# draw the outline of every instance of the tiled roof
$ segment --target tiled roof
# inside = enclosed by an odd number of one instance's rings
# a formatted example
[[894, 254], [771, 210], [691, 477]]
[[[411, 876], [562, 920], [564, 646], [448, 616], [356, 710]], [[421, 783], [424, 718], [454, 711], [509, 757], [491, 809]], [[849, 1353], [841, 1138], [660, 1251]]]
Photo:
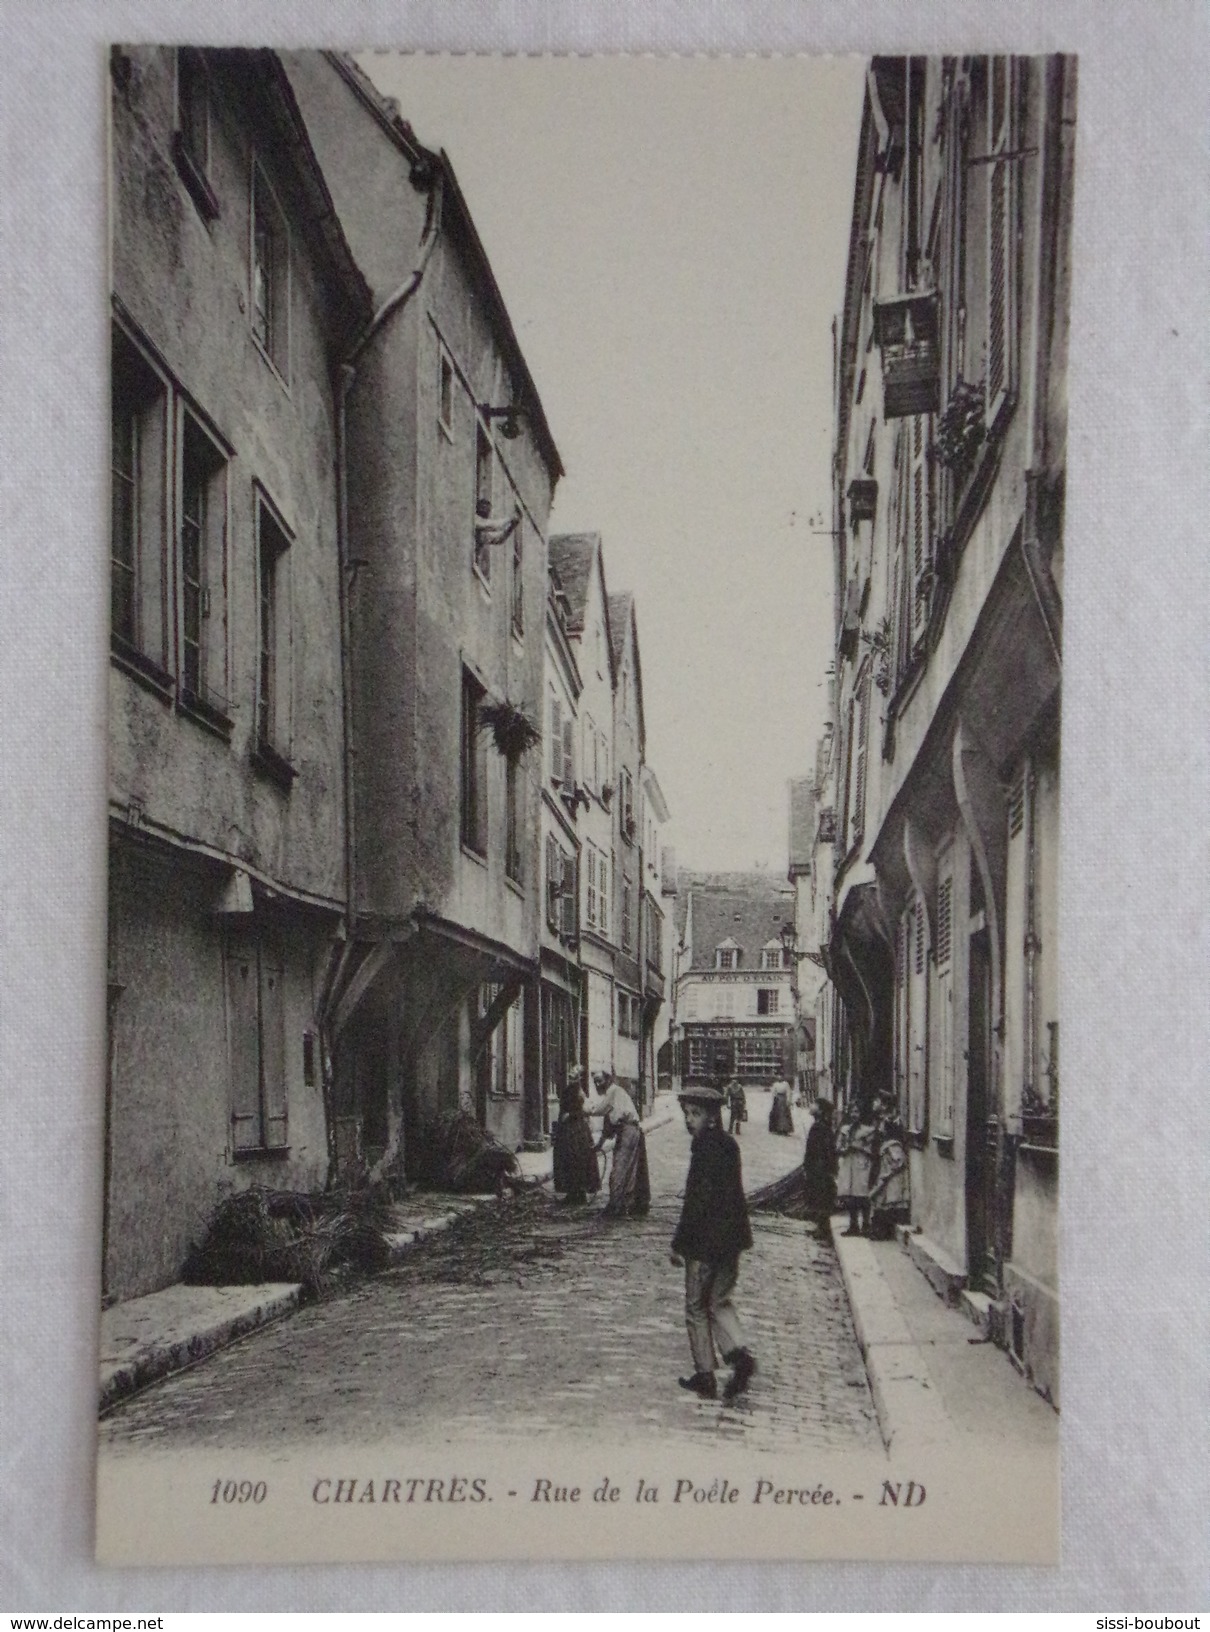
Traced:
[[633, 600], [633, 593], [626, 591], [608, 595], [608, 612], [610, 625], [612, 652], [615, 668], [620, 666], [628, 631]]
[[814, 844], [816, 819], [816, 803], [814, 779], [809, 776], [789, 780], [789, 845], [788, 856], [790, 873], [811, 867]]
[[775, 874], [764, 872], [682, 874], [678, 880], [677, 907], [677, 930], [683, 935], [690, 894], [693, 898], [693, 940], [691, 968], [713, 968], [715, 948], [730, 939], [742, 949], [740, 968], [757, 969], [760, 965], [760, 951], [768, 942], [778, 942], [782, 925], [794, 921], [794, 893]]
[[599, 532], [553, 535], [549, 540], [549, 561], [557, 574], [563, 591], [567, 597], [571, 611], [569, 627], [575, 632], [583, 629], [589, 582], [596, 555], [601, 543]]

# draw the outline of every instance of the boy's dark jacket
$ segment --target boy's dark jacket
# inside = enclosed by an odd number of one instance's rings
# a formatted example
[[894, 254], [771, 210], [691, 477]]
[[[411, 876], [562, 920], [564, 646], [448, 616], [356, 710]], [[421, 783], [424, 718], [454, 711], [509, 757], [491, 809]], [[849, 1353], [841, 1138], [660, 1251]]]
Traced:
[[693, 1142], [681, 1218], [672, 1243], [673, 1252], [688, 1259], [714, 1263], [734, 1258], [754, 1244], [742, 1184], [740, 1152], [737, 1142], [716, 1124], [703, 1128]]

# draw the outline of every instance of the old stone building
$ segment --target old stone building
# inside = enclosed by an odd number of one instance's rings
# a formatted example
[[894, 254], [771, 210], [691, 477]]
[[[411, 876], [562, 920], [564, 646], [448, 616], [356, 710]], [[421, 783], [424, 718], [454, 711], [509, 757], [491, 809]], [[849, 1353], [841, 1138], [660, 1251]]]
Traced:
[[330, 1172], [322, 1036], [346, 893], [338, 403], [330, 382], [371, 310], [369, 290], [350, 253], [289, 84], [274, 54], [135, 47], [112, 52], [112, 522], [111, 543], [109, 1060], [107, 1081], [104, 1294], [113, 1301], [171, 1283], [219, 1199], [249, 1185], [321, 1187]]
[[723, 1083], [734, 1077], [746, 1086], [768, 1085], [781, 1077], [793, 1081], [797, 1063], [796, 1016], [793, 989], [793, 950], [785, 944], [794, 934], [795, 896], [785, 883], [765, 872], [680, 874], [677, 901], [679, 938], [672, 1023], [681, 1084]]
[[347, 239], [373, 293], [375, 315], [340, 375], [340, 407], [347, 457], [349, 692], [352, 878], [349, 937], [336, 978], [333, 1013], [335, 1125], [342, 1165], [422, 1171], [428, 1128], [441, 1113], [463, 1105], [510, 1147], [541, 1139], [545, 1112], [540, 1063], [540, 934], [545, 913], [540, 820], [548, 583], [545, 540], [549, 510], [561, 466], [537, 392], [454, 172], [445, 156], [430, 152], [348, 58], [331, 53], [301, 53], [284, 59]]
[[827, 969], [840, 1000], [832, 1058], [841, 1091], [867, 1104], [880, 1093], [895, 1099], [909, 1145], [915, 1250], [939, 1286], [966, 1299], [1042, 1391], [1058, 1402], [1057, 1168], [1060, 1080], [1056, 934], [1066, 355], [1076, 68], [1067, 58], [875, 58], [869, 71], [860, 139], [844, 306], [838, 334], [835, 484], [837, 626], [833, 817], [835, 870]]
[[614, 809], [616, 794], [613, 770], [614, 658], [601, 538], [597, 534], [556, 535], [550, 539], [550, 560], [566, 595], [570, 614], [567, 625], [583, 686], [579, 703], [578, 786], [580, 790], [580, 859], [579, 949], [584, 985], [580, 1058], [589, 1075], [617, 1068], [614, 969], [618, 932], [615, 885], [617, 840]]

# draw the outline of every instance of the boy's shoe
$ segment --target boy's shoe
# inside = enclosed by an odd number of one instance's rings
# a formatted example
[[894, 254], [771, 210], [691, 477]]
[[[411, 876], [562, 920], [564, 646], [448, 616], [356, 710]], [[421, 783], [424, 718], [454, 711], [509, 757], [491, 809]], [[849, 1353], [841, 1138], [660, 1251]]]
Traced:
[[732, 1355], [727, 1357], [733, 1367], [732, 1375], [724, 1386], [723, 1394], [724, 1400], [731, 1400], [746, 1391], [757, 1369], [756, 1360], [747, 1349], [737, 1349]]
[[678, 1379], [679, 1386], [704, 1398], [712, 1400], [717, 1398], [717, 1382], [713, 1372], [697, 1372], [689, 1377], [683, 1377]]

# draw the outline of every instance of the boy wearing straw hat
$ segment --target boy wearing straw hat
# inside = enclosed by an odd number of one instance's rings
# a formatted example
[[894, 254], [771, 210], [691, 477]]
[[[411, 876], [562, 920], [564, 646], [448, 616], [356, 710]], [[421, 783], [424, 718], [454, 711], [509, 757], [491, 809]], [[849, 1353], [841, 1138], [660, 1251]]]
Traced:
[[717, 1398], [716, 1349], [733, 1371], [722, 1392], [728, 1401], [746, 1390], [756, 1370], [756, 1362], [746, 1345], [739, 1315], [732, 1301], [741, 1252], [754, 1244], [743, 1189], [739, 1144], [721, 1126], [722, 1091], [711, 1087], [692, 1088], [678, 1095], [693, 1143], [681, 1217], [672, 1244], [672, 1262], [685, 1268], [685, 1319], [695, 1371], [690, 1377], [678, 1379], [681, 1387], [706, 1399]]

